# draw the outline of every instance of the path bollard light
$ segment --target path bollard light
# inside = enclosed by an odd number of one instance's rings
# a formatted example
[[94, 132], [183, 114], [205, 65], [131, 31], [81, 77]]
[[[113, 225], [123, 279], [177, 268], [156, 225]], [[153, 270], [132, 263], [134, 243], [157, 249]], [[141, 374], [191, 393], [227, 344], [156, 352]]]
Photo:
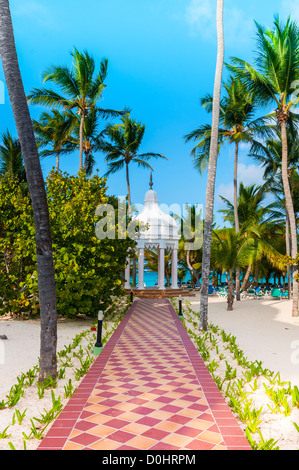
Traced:
[[97, 340], [94, 347], [94, 355], [99, 355], [103, 347], [102, 344], [101, 340], [102, 334], [102, 324], [104, 317], [103, 311], [101, 309], [98, 313], [98, 321], [97, 336]]
[[133, 303], [133, 290], [131, 290], [130, 297], [131, 303]]
[[182, 317], [183, 316], [182, 311], [182, 303], [181, 294], [179, 297], [179, 317]]

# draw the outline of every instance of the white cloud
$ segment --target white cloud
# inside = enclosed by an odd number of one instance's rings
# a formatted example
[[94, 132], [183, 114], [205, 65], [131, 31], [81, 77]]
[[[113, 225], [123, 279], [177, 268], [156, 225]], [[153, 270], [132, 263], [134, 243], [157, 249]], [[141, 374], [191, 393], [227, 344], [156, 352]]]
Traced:
[[186, 20], [190, 27], [192, 33], [200, 32], [208, 34], [213, 26], [213, 32], [215, 29], [215, 11], [213, 3], [209, 0], [192, 0], [186, 8]]
[[[216, 37], [216, 0], [190, 0], [185, 11], [185, 18], [190, 30], [190, 34], [195, 35], [199, 34], [207, 38]], [[225, 43], [235, 44], [234, 45], [246, 42], [251, 39], [252, 34], [251, 33], [254, 27], [253, 19], [247, 15], [241, 10], [232, 5], [228, 2], [224, 7], [224, 25]]]
[[[258, 186], [264, 183], [263, 177], [264, 171], [260, 166], [254, 164], [250, 164], [238, 163], [238, 185], [242, 182], [245, 186], [249, 186], [254, 184]], [[233, 196], [234, 192], [233, 181], [232, 181], [226, 184], [223, 183], [216, 189], [215, 202], [223, 207], [223, 203], [219, 196], [222, 196], [232, 202], [233, 202]], [[233, 180], [233, 174], [231, 179]]]
[[21, 17], [25, 20], [26, 19], [32, 21], [39, 24], [44, 27], [56, 28], [58, 24], [58, 18], [49, 7], [45, 1], [29, 0], [12, 0], [11, 3], [12, 16]]

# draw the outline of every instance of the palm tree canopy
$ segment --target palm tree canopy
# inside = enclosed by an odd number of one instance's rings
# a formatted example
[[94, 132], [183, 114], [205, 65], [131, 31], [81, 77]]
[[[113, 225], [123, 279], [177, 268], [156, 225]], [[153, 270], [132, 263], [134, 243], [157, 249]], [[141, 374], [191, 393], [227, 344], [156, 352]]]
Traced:
[[[272, 203], [265, 206], [263, 204], [266, 197], [266, 193], [264, 190], [264, 186], [260, 186], [254, 185], [246, 186], [241, 182], [239, 186], [238, 205], [238, 214], [241, 227], [246, 224], [256, 225], [265, 224], [272, 220]], [[218, 211], [224, 214], [224, 221], [227, 221], [232, 224], [234, 223], [234, 208], [233, 203], [221, 196], [220, 197], [227, 207], [228, 208]]]
[[[225, 96], [221, 99], [220, 104], [218, 143], [218, 153], [225, 142], [233, 143], [246, 142], [251, 142], [254, 136], [263, 136], [271, 133], [271, 127], [269, 123], [270, 116], [266, 116], [262, 118], [255, 119], [254, 116], [257, 108], [253, 93], [249, 91], [246, 85], [237, 77], [231, 75], [225, 85], [224, 83]], [[211, 135], [211, 125], [201, 125], [200, 127], [185, 136], [186, 142], [193, 141], [197, 142], [196, 146], [192, 149], [191, 154], [194, 159], [194, 166], [201, 174], [206, 170], [208, 166]], [[211, 114], [213, 103], [213, 98], [209, 95], [205, 95], [200, 101], [202, 106]]]
[[233, 64], [227, 65], [230, 70], [245, 83], [248, 88], [257, 98], [260, 105], [268, 105], [275, 102], [278, 108], [285, 107], [287, 111], [293, 106], [298, 105], [298, 95], [299, 65], [299, 31], [298, 26], [295, 22], [288, 19], [284, 25], [280, 20], [278, 16], [275, 16], [274, 26], [272, 30], [266, 28], [256, 23], [257, 33], [257, 55], [255, 61], [255, 67], [243, 60], [233, 57], [231, 60]]
[[55, 109], [51, 111], [42, 113], [39, 120], [33, 120], [33, 125], [36, 136], [36, 139], [39, 147], [50, 147], [40, 152], [40, 156], [47, 156], [72, 152], [76, 147], [70, 137], [78, 119], [73, 113], [69, 112], [62, 113], [58, 110]]
[[122, 123], [113, 125], [108, 125], [103, 134], [108, 137], [110, 141], [106, 141], [102, 143], [101, 149], [106, 155], [106, 160], [108, 164], [108, 170], [106, 175], [114, 173], [122, 168], [126, 164], [133, 162], [137, 163], [139, 166], [152, 169], [151, 165], [147, 162], [150, 158], [162, 158], [166, 159], [165, 155], [150, 152], [146, 153], [139, 153], [145, 131], [145, 125], [136, 121], [130, 117], [130, 113], [128, 113], [121, 118]]
[[108, 59], [103, 59], [100, 64], [100, 70], [96, 75], [95, 62], [92, 56], [86, 51], [81, 53], [75, 48], [71, 55], [73, 58], [72, 69], [65, 66], [50, 66], [43, 74], [43, 79], [44, 83], [51, 81], [61, 90], [62, 95], [50, 89], [43, 88], [41, 89], [34, 89], [28, 97], [30, 103], [54, 107], [62, 107], [69, 110], [77, 109], [79, 114], [85, 114], [91, 106], [93, 106], [101, 96], [106, 86], [104, 83], [107, 75]]

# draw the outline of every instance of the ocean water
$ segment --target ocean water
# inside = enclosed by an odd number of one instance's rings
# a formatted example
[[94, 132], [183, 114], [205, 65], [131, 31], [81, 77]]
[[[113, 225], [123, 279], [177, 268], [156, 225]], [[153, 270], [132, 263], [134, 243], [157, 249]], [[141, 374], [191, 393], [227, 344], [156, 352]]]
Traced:
[[[157, 272], [153, 272], [145, 270], [144, 273], [144, 282], [146, 287], [154, 287], [155, 285], [158, 281], [158, 276]], [[188, 272], [185, 277], [183, 281], [183, 282], [188, 283], [186, 282], [191, 281], [191, 276], [189, 272]], [[222, 283], [226, 283], [226, 278], [225, 274], [223, 274], [221, 279]], [[270, 278], [270, 283], [274, 282], [273, 278]], [[265, 280], [261, 279], [263, 280], [260, 280], [260, 283], [265, 283]], [[138, 273], [137, 275], [137, 285], [138, 283]], [[281, 280], [281, 286], [282, 284], [282, 278]], [[132, 279], [131, 277], [131, 281], [132, 283]]]

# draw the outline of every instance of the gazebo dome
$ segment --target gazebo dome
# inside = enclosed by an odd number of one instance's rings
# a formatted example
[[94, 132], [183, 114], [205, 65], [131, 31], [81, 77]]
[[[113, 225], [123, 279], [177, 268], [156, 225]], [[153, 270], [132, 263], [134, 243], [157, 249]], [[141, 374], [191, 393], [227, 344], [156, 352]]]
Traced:
[[154, 243], [159, 241], [172, 242], [179, 240], [180, 236], [178, 226], [174, 218], [161, 210], [158, 204], [158, 197], [156, 191], [151, 189], [146, 192], [144, 202], [144, 208], [134, 219], [140, 223], [141, 223], [141, 229], [139, 235], [139, 240], [149, 241]]

